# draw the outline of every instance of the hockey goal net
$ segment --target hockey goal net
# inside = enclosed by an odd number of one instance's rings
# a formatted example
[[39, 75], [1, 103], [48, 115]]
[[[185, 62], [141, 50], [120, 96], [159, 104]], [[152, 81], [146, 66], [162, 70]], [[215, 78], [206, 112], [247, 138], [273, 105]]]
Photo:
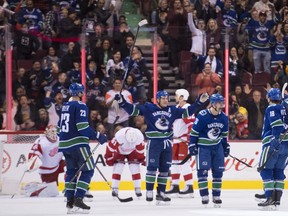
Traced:
[[[20, 190], [22, 185], [20, 181], [23, 174], [25, 170], [25, 163], [28, 158], [28, 154], [31, 148], [34, 143], [45, 131], [0, 131], [0, 165], [1, 169], [0, 176], [0, 194], [16, 194], [20, 193]], [[28, 177], [30, 181], [35, 179], [32, 178], [36, 178], [39, 176], [36, 174], [30, 175], [29, 173], [26, 178]]]

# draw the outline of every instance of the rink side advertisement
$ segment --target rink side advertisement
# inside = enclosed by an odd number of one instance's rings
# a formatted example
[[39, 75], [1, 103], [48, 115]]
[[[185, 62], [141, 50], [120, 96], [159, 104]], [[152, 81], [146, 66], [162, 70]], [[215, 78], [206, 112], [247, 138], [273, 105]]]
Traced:
[[[230, 142], [231, 148], [230, 154], [252, 166], [252, 169], [230, 157], [225, 158], [225, 170], [223, 178], [223, 189], [258, 189], [262, 188], [262, 184], [260, 176], [256, 169], [257, 167], [261, 151], [261, 142]], [[2, 162], [2, 182], [9, 181], [19, 182], [20, 179], [23, 173], [26, 168], [25, 163], [32, 145], [33, 144], [4, 144], [4, 148]], [[95, 163], [111, 184], [112, 171], [112, 167], [106, 165], [104, 157], [106, 146], [102, 145], [96, 150], [93, 156]], [[91, 190], [110, 190], [110, 188], [98, 172], [96, 168], [95, 170], [91, 185]], [[128, 190], [132, 190], [133, 186], [129, 169], [127, 164], [124, 169], [121, 179], [120, 189]], [[35, 171], [30, 173], [26, 173], [23, 179], [22, 184], [30, 182], [41, 182], [39, 174]], [[194, 188], [197, 188], [197, 177], [195, 160], [193, 156], [191, 162], [191, 167], [193, 171], [194, 184]], [[142, 189], [145, 189], [145, 174], [146, 168], [141, 165]], [[59, 176], [60, 187], [58, 188], [62, 191], [64, 183], [64, 173]], [[90, 143], [91, 151], [96, 145], [96, 143]], [[211, 175], [209, 171], [209, 180], [211, 180]], [[183, 182], [182, 180], [180, 187], [183, 187]]]

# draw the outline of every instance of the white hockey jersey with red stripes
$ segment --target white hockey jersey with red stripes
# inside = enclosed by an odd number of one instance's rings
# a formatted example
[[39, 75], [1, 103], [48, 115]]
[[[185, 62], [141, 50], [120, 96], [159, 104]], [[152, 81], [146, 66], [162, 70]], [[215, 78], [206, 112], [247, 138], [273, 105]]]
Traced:
[[[173, 129], [174, 137], [181, 138], [179, 139], [175, 139], [174, 138], [173, 143], [180, 143], [181, 141], [182, 140], [189, 141], [188, 138], [189, 138], [188, 134], [190, 131], [192, 127], [193, 123], [195, 120], [195, 115], [193, 114], [194, 115], [187, 117], [189, 118], [181, 119], [176, 119], [173, 124]], [[178, 108], [182, 108], [184, 109], [191, 105], [188, 102], [181, 107], [179, 105], [175, 106]]]
[[62, 152], [58, 152], [59, 138], [57, 138], [57, 141], [53, 143], [48, 140], [45, 135], [43, 135], [35, 141], [28, 156], [28, 160], [29, 159], [35, 156], [38, 156], [42, 163], [38, 170], [39, 174], [49, 174], [54, 172], [58, 169], [59, 165], [59, 163], [61, 160], [63, 156]]

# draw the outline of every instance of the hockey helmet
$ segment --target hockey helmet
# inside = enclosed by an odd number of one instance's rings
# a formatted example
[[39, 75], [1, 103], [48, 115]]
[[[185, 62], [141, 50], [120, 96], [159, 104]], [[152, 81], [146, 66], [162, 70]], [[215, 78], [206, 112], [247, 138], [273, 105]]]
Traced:
[[183, 96], [183, 100], [188, 100], [189, 94], [189, 92], [185, 89], [177, 89], [175, 93], [178, 97]]
[[71, 94], [71, 96], [78, 96], [79, 93], [82, 93], [83, 95], [84, 91], [84, 86], [82, 84], [76, 83], [72, 83], [69, 88], [69, 90]]
[[217, 93], [216, 94], [212, 94], [210, 97], [210, 100], [211, 104], [219, 103], [224, 102], [224, 98], [221, 94]]
[[132, 128], [130, 128], [126, 130], [125, 135], [125, 139], [126, 139], [128, 143], [133, 143], [137, 141], [137, 132]]
[[158, 91], [156, 94], [156, 98], [157, 100], [161, 98], [162, 97], [166, 97], [167, 96], [169, 100], [169, 93], [167, 91], [161, 90], [162, 91]]
[[280, 89], [276, 88], [272, 88], [268, 91], [267, 96], [270, 100], [279, 101], [282, 99]]
[[52, 142], [56, 142], [58, 137], [57, 134], [57, 127], [54, 125], [49, 125], [46, 127], [45, 134], [48, 140]]

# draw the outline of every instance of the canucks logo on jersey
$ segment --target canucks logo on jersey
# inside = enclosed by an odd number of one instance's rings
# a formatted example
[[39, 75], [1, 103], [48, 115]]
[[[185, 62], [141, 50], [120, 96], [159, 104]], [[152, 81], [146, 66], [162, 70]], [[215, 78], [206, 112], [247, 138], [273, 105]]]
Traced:
[[155, 123], [156, 128], [160, 130], [168, 130], [169, 122], [166, 118], [165, 115], [161, 115], [161, 119], [160, 117]]
[[221, 131], [219, 128], [211, 128], [207, 133], [207, 137], [212, 140], [216, 140], [220, 135]]

